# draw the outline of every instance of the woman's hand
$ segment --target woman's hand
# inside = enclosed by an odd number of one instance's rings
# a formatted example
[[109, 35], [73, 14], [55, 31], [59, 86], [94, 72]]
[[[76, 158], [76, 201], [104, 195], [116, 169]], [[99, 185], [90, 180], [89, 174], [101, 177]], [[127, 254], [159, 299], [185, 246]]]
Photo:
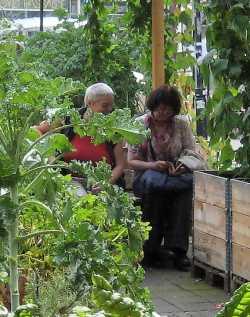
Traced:
[[47, 133], [50, 129], [50, 123], [49, 125], [48, 121], [43, 121], [37, 126], [35, 126], [35, 127], [41, 135]]
[[94, 194], [99, 194], [97, 193], [101, 192], [101, 188], [98, 183], [94, 185], [91, 187], [91, 193]]
[[175, 168], [174, 169], [172, 174], [170, 175], [176, 176], [180, 175], [186, 172], [187, 172], [187, 168], [181, 163], [179, 162]]
[[172, 174], [174, 172], [175, 168], [173, 164], [173, 163], [166, 161], [159, 161], [161, 160], [153, 162], [152, 161], [152, 166], [151, 168], [158, 171], [164, 171], [170, 173], [168, 174]]

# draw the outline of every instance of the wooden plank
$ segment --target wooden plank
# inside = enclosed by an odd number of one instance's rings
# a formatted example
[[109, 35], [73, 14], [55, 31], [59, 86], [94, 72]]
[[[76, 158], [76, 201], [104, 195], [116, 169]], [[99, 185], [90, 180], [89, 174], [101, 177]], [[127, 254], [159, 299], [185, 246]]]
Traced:
[[217, 237], [201, 232], [197, 230], [194, 230], [194, 259], [196, 259], [201, 262], [209, 265], [212, 267], [219, 269], [223, 271], [226, 271], [226, 241]]
[[230, 287], [231, 293], [232, 293], [237, 289], [243, 284], [247, 282], [247, 280], [241, 277], [239, 277], [236, 275], [232, 275], [230, 283], [231, 284]]
[[232, 242], [233, 242], [246, 247], [250, 247], [250, 217], [243, 214], [237, 212], [233, 212], [232, 217]]
[[232, 273], [236, 275], [249, 281], [250, 281], [250, 248], [247, 248], [243, 246], [233, 243], [232, 248], [232, 252], [233, 257], [232, 264]]
[[232, 194], [232, 208], [233, 212], [237, 212], [250, 216], [250, 183], [238, 180], [233, 179], [231, 180]]
[[194, 229], [206, 233], [210, 234], [222, 239], [226, 240], [226, 215], [227, 209], [208, 204], [197, 200], [195, 200], [194, 203]]
[[226, 208], [226, 194], [227, 178], [222, 177], [203, 172], [196, 172], [194, 173], [195, 185], [195, 192], [194, 194], [196, 199], [200, 201], [208, 203], [222, 208]]
[[224, 291], [227, 293], [231, 292], [230, 291], [230, 285], [231, 283], [230, 276], [229, 272], [225, 272], [214, 268], [208, 265], [196, 260], [194, 260], [191, 267], [191, 271], [192, 277], [196, 278], [198, 277], [203, 279], [204, 278], [207, 283], [212, 286], [216, 286], [223, 287]]

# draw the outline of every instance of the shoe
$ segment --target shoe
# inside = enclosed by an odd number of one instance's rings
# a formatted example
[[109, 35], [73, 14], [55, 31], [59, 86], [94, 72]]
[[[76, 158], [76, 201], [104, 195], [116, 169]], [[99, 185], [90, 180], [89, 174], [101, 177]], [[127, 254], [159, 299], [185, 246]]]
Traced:
[[186, 255], [177, 255], [174, 261], [174, 266], [179, 270], [184, 272], [188, 272], [190, 268], [191, 264], [190, 260], [189, 259]]
[[161, 250], [156, 253], [150, 254], [146, 254], [141, 262], [141, 265], [145, 268], [166, 268], [167, 266], [167, 260], [170, 258], [166, 258], [166, 256], [165, 252], [161, 252]]
[[159, 253], [163, 260], [164, 258], [166, 261], [175, 259], [176, 257], [176, 255], [174, 251], [170, 249], [166, 248], [161, 248], [159, 251]]

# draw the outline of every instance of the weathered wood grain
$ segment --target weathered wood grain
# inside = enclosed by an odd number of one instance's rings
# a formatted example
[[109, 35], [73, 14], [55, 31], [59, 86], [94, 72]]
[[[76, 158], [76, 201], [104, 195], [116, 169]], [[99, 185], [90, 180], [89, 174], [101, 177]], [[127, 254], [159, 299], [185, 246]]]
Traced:
[[215, 268], [217, 268], [223, 271], [227, 270], [226, 269], [226, 242], [225, 240], [203, 232], [197, 231], [199, 230], [194, 230], [194, 258], [198, 260]]
[[198, 230], [202, 232], [210, 234], [222, 239], [226, 240], [226, 217], [227, 209], [208, 204], [197, 200], [195, 200], [194, 203], [194, 229]]
[[250, 281], [250, 248], [233, 243], [232, 248], [233, 261], [232, 262], [232, 273], [249, 281]]
[[213, 205], [223, 208], [226, 208], [226, 194], [227, 178], [222, 177], [210, 174], [203, 172], [195, 172], [194, 175], [195, 186], [194, 187], [194, 195], [195, 199]]

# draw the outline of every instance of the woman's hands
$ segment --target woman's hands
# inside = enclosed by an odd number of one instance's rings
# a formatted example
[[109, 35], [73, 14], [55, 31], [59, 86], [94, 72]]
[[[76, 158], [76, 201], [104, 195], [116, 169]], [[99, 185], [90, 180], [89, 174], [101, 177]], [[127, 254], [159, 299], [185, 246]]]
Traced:
[[177, 166], [173, 166], [175, 165], [171, 162], [167, 161], [159, 161], [161, 160], [153, 162], [151, 168], [158, 171], [164, 171], [168, 173], [173, 176], [179, 175], [186, 172], [186, 170], [185, 165], [184, 167], [182, 163], [177, 164]]
[[171, 162], [158, 160], [158, 161], [151, 162], [151, 168], [158, 171], [163, 171], [168, 172], [173, 171], [174, 167], [174, 166]]

